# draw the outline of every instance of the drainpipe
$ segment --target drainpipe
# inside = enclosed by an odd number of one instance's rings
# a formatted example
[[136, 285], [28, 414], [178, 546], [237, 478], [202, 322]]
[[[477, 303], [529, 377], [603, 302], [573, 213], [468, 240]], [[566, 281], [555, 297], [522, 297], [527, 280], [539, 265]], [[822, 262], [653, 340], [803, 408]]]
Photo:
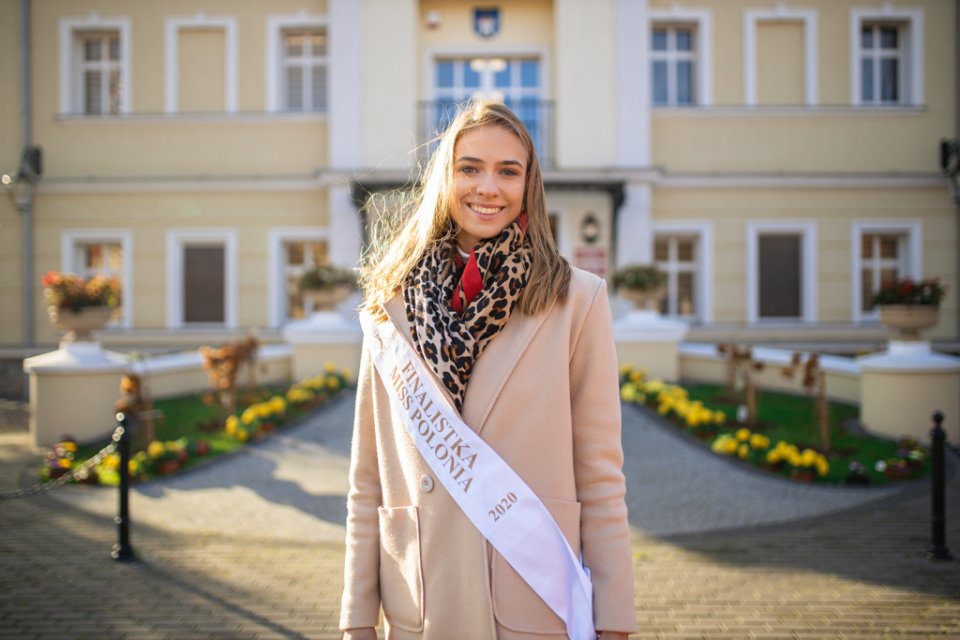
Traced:
[[[26, 347], [33, 347], [35, 343], [34, 330], [34, 262], [33, 219], [34, 185], [30, 184], [26, 190], [26, 197], [21, 210], [22, 217], [23, 247], [23, 302], [24, 342]], [[20, 0], [20, 26], [21, 100], [22, 136], [22, 148], [26, 151], [32, 144], [32, 126], [31, 122], [32, 108], [31, 92], [30, 25], [30, 0]]]

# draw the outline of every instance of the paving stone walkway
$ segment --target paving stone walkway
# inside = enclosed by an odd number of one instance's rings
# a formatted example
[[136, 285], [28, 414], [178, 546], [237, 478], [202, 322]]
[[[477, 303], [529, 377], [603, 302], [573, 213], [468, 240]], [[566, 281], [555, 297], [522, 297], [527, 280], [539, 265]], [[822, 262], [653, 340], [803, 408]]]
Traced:
[[[352, 403], [348, 396], [305, 422], [235, 456], [170, 480], [139, 485], [133, 495], [135, 563], [121, 564], [108, 559], [116, 533], [111, 520], [116, 492], [90, 487], [68, 487], [37, 497], [0, 501], [0, 638], [335, 638], [343, 555], [343, 500]], [[923, 483], [898, 490], [836, 489], [793, 484], [749, 471], [717, 458], [655, 423], [635, 407], [624, 407], [624, 439], [637, 585], [638, 638], [960, 638], [960, 562], [932, 562], [924, 557], [930, 540], [929, 491]], [[4, 402], [0, 408], [0, 492], [29, 483], [40, 456], [28, 447], [22, 404]], [[948, 540], [960, 554], [960, 474], [953, 474], [948, 487]]]

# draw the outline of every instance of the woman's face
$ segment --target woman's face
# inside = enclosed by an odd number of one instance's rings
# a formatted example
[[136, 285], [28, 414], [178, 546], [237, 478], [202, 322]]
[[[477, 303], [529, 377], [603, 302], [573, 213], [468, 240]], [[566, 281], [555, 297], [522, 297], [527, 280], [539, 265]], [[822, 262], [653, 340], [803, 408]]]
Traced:
[[484, 126], [465, 132], [454, 147], [454, 204], [451, 215], [460, 228], [456, 241], [462, 250], [469, 251], [481, 240], [495, 236], [516, 219], [523, 209], [528, 153], [520, 138], [505, 128], [498, 126]]

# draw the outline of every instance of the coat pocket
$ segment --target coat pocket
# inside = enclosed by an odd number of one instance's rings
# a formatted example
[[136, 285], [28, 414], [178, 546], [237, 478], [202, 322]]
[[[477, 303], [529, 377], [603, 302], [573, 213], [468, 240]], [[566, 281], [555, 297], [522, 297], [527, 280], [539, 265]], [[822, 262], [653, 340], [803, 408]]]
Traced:
[[380, 553], [380, 596], [385, 617], [392, 626], [409, 631], [421, 631], [423, 627], [424, 608], [423, 587], [418, 510], [416, 506], [391, 508], [379, 507]]
[[[494, 550], [492, 564], [492, 582], [494, 613], [497, 621], [504, 627], [512, 631], [541, 634], [565, 634], [565, 627], [563, 622], [532, 589], [504, 558]], [[554, 518], [576, 555], [580, 556], [580, 502], [550, 499], [541, 499]]]

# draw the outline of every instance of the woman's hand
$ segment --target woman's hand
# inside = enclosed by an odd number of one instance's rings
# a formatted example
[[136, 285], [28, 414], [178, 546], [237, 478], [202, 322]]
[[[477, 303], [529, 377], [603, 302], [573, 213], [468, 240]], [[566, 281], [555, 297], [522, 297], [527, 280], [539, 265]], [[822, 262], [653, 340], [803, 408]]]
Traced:
[[348, 629], [344, 631], [343, 640], [377, 640], [377, 634], [375, 628], [371, 627], [364, 628]]
[[600, 631], [598, 636], [599, 640], [628, 640], [628, 635], [627, 633], [611, 631]]

